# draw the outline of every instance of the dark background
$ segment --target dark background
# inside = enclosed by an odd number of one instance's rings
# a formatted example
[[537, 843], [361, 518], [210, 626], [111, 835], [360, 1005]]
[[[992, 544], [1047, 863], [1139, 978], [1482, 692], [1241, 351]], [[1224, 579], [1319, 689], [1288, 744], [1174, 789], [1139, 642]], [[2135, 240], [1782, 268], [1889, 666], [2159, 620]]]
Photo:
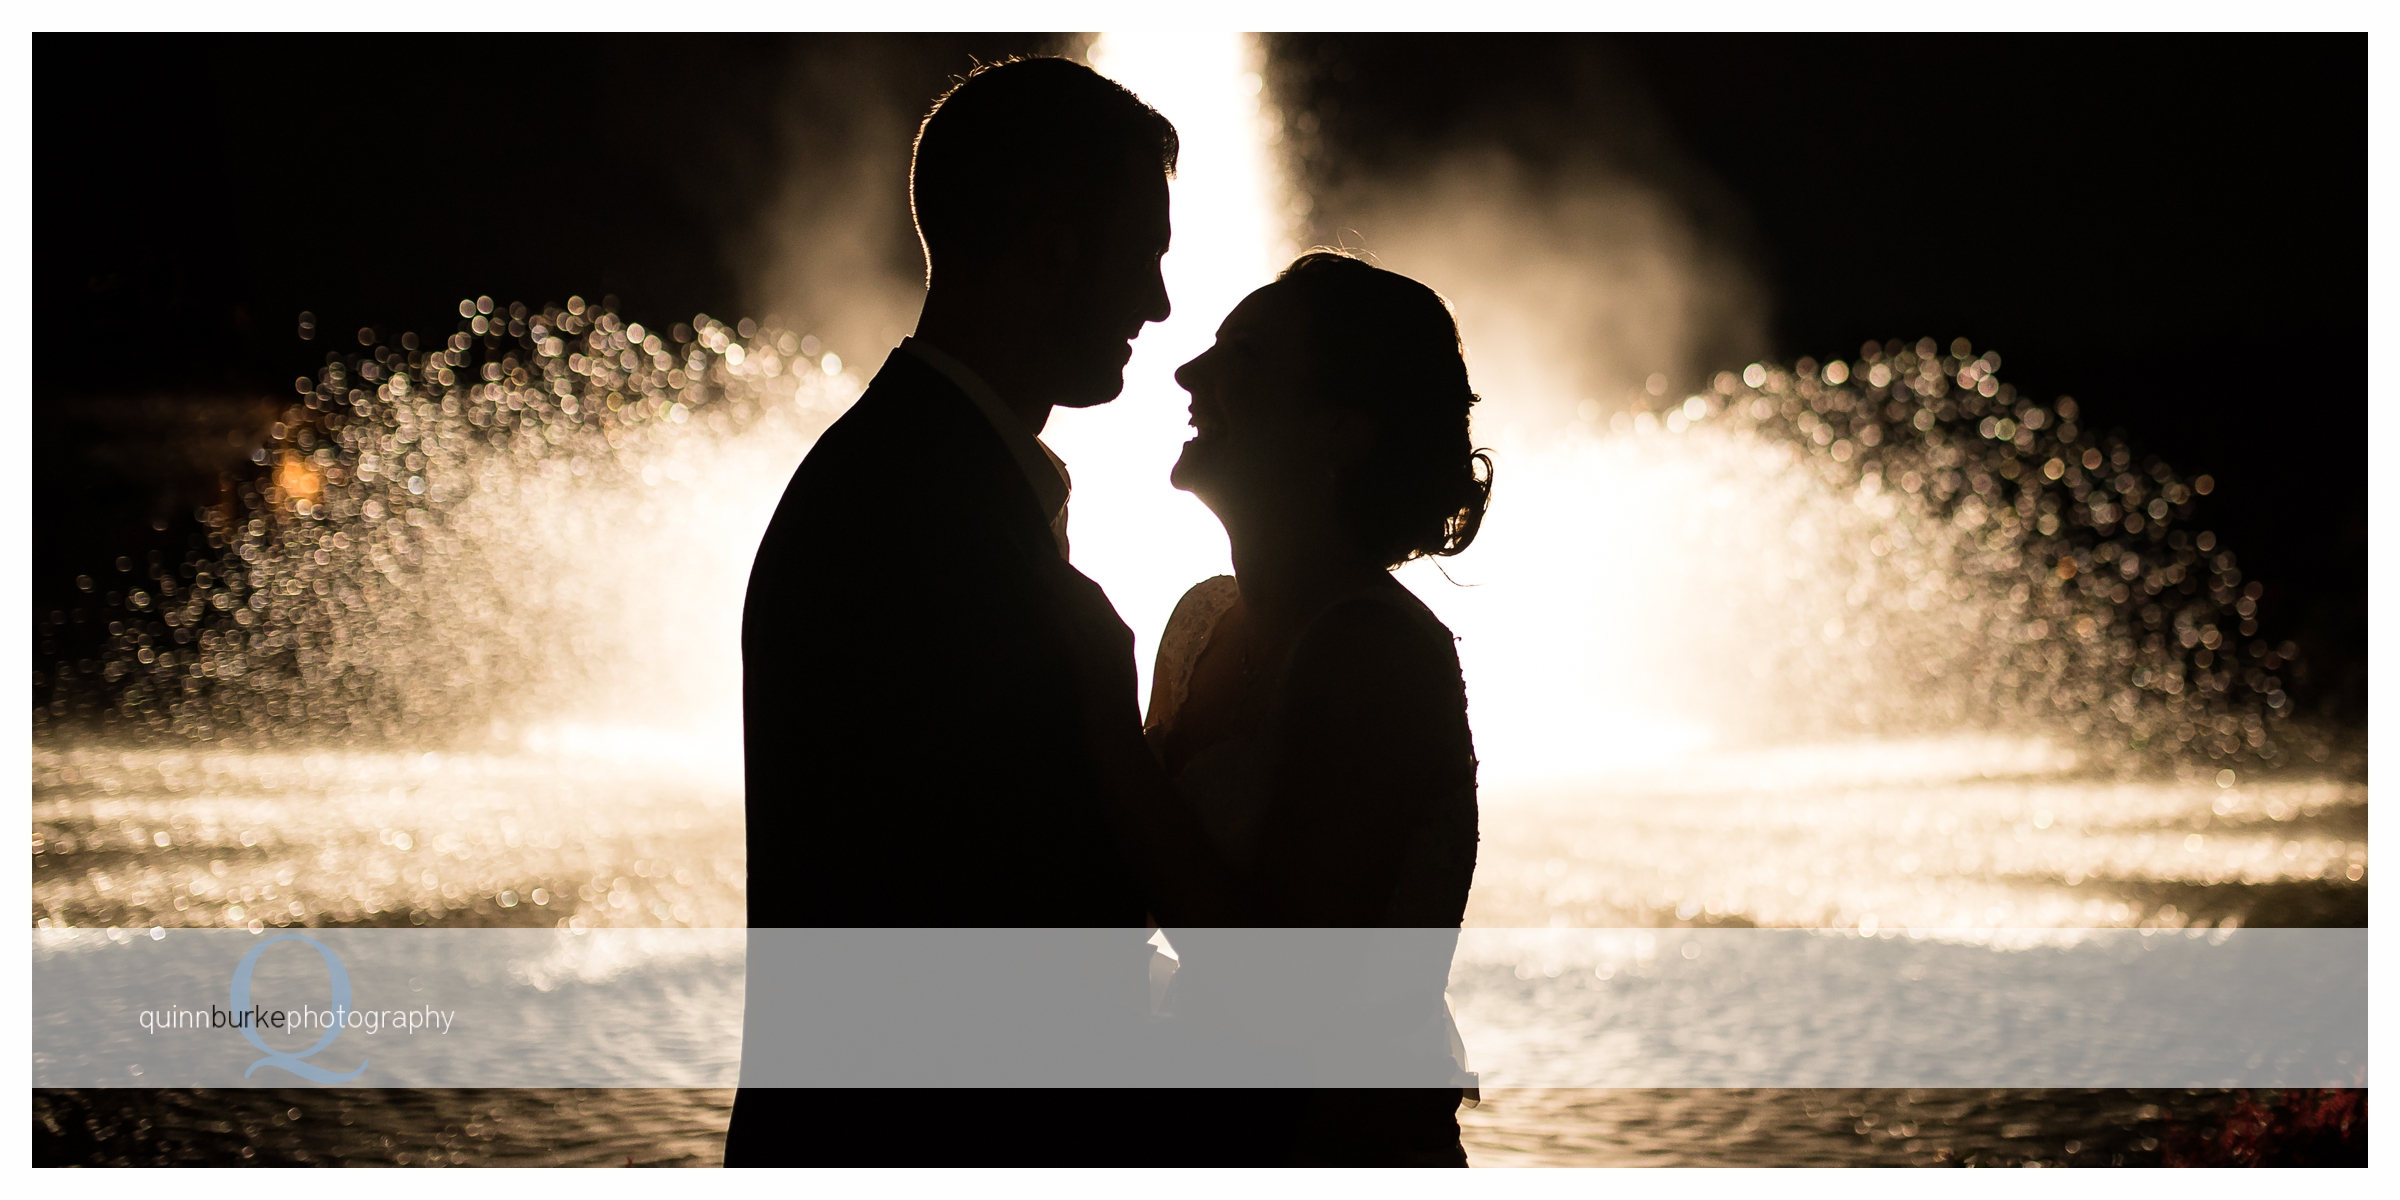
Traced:
[[[2005, 356], [2005, 377], [2036, 397], [2074, 394], [2094, 425], [2218, 482], [2202, 511], [2265, 592], [2261, 636], [2301, 641], [2312, 668], [2301, 705], [2364, 720], [2366, 638], [2366, 58], [2364, 37], [1273, 37], [1270, 79], [1285, 110], [1316, 115], [1310, 181], [1337, 182], [1462, 138], [1491, 140], [1533, 164], [1595, 154], [1670, 183], [1707, 230], [1742, 247], [1772, 288], [1774, 352], [1846, 358], [1867, 338], [1963, 337]], [[73, 605], [73, 577], [181, 540], [190, 508], [238, 470], [292, 385], [363, 327], [448, 331], [464, 294], [539, 302], [615, 294], [630, 315], [743, 312], [746, 272], [728, 231], [747, 230], [781, 182], [794, 96], [920, 109], [969, 60], [1073, 45], [1046, 34], [826, 39], [756, 37], [133, 38], [44, 36], [35, 41], [35, 495], [33, 589], [37, 612]], [[319, 317], [316, 342], [295, 336], [302, 309]], [[874, 70], [835, 78], [825, 64], [866, 61]]]

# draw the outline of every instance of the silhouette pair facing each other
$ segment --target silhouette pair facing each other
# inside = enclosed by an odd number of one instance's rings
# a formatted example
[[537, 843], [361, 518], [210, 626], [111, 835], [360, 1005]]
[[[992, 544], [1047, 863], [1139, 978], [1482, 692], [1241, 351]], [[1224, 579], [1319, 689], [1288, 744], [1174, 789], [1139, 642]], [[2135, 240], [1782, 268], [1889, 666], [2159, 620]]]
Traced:
[[[742, 629], [752, 928], [1049, 928], [1100, 931], [1092, 952], [1044, 975], [1042, 1006], [1101, 1028], [1146, 1029], [1150, 921], [1181, 951], [1172, 1038], [1223, 1063], [1277, 1052], [1239, 1037], [1244, 943], [1225, 929], [1458, 929], [1477, 843], [1474, 760], [1452, 636], [1389, 572], [1403, 560], [1462, 551], [1475, 536], [1490, 491], [1490, 464], [1467, 437], [1472, 394], [1451, 313], [1425, 286], [1336, 252], [1307, 254], [1226, 317], [1213, 347], [1178, 370], [1196, 430], [1171, 475], [1225, 525], [1236, 573], [1192, 587], [1162, 635], [1146, 721], [1137, 698], [1131, 634], [1097, 585], [1068, 563], [1068, 472], [1038, 439], [1053, 406], [1088, 407], [1117, 397], [1133, 337], [1171, 312], [1159, 264], [1171, 241], [1167, 185], [1178, 151], [1173, 125], [1120, 86], [1067, 59], [1023, 59], [977, 70], [938, 102], [917, 138], [910, 190], [929, 270], [920, 323], [794, 474], [758, 551]], [[1454, 1088], [1255, 1088], [1218, 1088], [852, 1089], [743, 1087], [729, 1132], [728, 1164], [1461, 1164]], [[1447, 1056], [1438, 969], [1405, 985], [1395, 1056]], [[784, 1016], [754, 962], [748, 1038]]]

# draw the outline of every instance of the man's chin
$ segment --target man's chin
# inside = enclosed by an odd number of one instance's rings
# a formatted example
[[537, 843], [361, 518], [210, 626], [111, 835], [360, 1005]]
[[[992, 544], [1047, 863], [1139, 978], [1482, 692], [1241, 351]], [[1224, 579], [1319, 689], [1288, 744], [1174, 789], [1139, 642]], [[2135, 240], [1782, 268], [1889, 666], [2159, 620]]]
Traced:
[[1058, 407], [1077, 409], [1094, 407], [1106, 404], [1120, 397], [1125, 389], [1122, 369], [1112, 369], [1104, 373], [1096, 372], [1086, 378], [1076, 381], [1077, 385], [1063, 389], [1053, 404]]

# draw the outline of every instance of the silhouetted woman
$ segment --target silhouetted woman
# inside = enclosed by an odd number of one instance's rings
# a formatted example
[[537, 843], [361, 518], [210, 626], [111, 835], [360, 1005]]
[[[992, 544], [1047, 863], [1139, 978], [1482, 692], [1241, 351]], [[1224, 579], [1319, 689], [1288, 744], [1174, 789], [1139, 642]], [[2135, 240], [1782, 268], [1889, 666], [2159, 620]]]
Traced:
[[[1109, 617], [1084, 668], [1090, 738], [1115, 801], [1122, 837], [1147, 878], [1153, 911], [1184, 959], [1175, 984], [1175, 1018], [1211, 1044], [1206, 1061], [1269, 1066], [1310, 1047], [1241, 1043], [1239, 1011], [1261, 977], [1255, 949], [1223, 928], [1439, 930], [1441, 954], [1378, 1000], [1382, 1016], [1325, 1020], [1315, 1040], [1386, 1025], [1380, 1052], [1412, 1083], [1438, 1077], [1453, 1064], [1442, 980], [1466, 904], [1477, 845], [1475, 763], [1458, 660], [1450, 631], [1389, 573], [1407, 559], [1461, 552], [1476, 535], [1490, 493], [1490, 460], [1469, 442], [1470, 388], [1455, 323], [1444, 301], [1424, 285], [1337, 252], [1315, 252], [1245, 299], [1223, 323], [1213, 347], [1178, 370], [1196, 428], [1171, 477], [1210, 506], [1228, 533], [1235, 574], [1195, 585], [1179, 603], [1160, 642], [1147, 722], [1137, 732], [1123, 626]], [[1456, 1120], [1457, 1086], [1187, 1092], [1184, 1136], [1196, 1162], [1465, 1165]]]

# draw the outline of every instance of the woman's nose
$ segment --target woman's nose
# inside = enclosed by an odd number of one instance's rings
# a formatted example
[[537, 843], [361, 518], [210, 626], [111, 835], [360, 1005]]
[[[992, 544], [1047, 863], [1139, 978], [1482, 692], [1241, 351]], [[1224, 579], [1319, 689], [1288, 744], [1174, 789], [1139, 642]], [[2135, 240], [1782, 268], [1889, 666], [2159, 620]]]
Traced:
[[1203, 364], [1208, 357], [1208, 353], [1204, 352], [1178, 367], [1173, 376], [1176, 382], [1188, 392], [1196, 391], [1204, 368]]

